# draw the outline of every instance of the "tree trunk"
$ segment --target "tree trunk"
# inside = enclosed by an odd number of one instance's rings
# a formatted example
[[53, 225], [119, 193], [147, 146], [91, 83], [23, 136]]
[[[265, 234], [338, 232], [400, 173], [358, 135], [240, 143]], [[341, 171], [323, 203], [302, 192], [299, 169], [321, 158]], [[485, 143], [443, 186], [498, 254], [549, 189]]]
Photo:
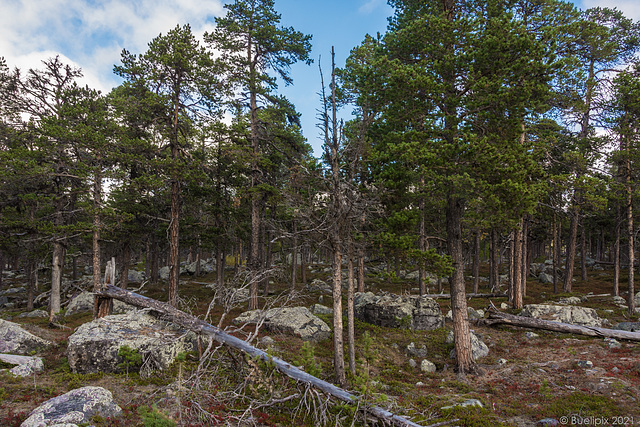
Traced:
[[217, 282], [218, 286], [224, 285], [224, 278], [225, 256], [220, 243], [217, 248], [216, 253], [216, 270]]
[[302, 286], [306, 285], [307, 280], [306, 269], [306, 261], [308, 250], [306, 246], [303, 246], [302, 251], [301, 263], [300, 267], [301, 273], [301, 282]]
[[26, 274], [27, 272], [27, 311], [32, 311], [34, 307], [33, 305], [34, 293], [34, 284], [35, 271], [36, 267], [33, 259], [29, 259], [27, 263]]
[[474, 247], [473, 270], [473, 275], [474, 279], [473, 284], [473, 293], [477, 294], [479, 289], [480, 273], [480, 257], [481, 239], [480, 230], [476, 230], [474, 237]]
[[128, 282], [128, 278], [129, 266], [131, 258], [131, 254], [130, 245], [129, 241], [125, 241], [123, 248], [123, 252], [122, 259], [123, 264], [121, 272], [120, 287], [127, 290]]
[[348, 347], [349, 369], [355, 378], [356, 372], [355, 338], [355, 323], [354, 300], [355, 283], [354, 276], [354, 264], [353, 262], [354, 254], [352, 237], [349, 235], [348, 252], [348, 279], [347, 302], [348, 334]]
[[448, 250], [453, 262], [454, 271], [450, 279], [451, 303], [457, 370], [463, 374], [474, 369], [474, 363], [472, 357], [466, 298], [466, 293], [464, 279], [464, 263], [462, 247], [463, 243], [462, 230], [463, 201], [449, 194], [447, 202], [446, 215], [447, 238]]
[[491, 232], [490, 253], [490, 265], [489, 286], [492, 292], [495, 292], [499, 290], [499, 254], [498, 233], [496, 229], [492, 228]]
[[49, 307], [49, 321], [53, 322], [55, 315], [61, 310], [61, 285], [65, 255], [66, 249], [62, 243], [57, 241], [53, 243], [52, 269], [51, 278], [51, 291]]
[[[171, 185], [171, 212], [170, 235], [170, 269], [169, 284], [168, 301], [170, 305], [177, 307], [178, 301], [178, 292], [180, 268], [179, 243], [179, 223], [180, 213], [179, 200], [180, 184], [176, 176], [174, 178]], [[176, 153], [173, 158], [177, 158], [177, 147], [175, 147]]]
[[571, 210], [571, 218], [569, 236], [567, 245], [565, 274], [563, 288], [563, 292], [568, 293], [572, 291], [573, 272], [575, 263], [576, 246], [579, 217], [578, 209], [574, 207]]
[[552, 266], [553, 270], [552, 274], [553, 280], [553, 290], [554, 294], [558, 293], [558, 283], [557, 270], [559, 263], [559, 247], [560, 243], [559, 234], [559, 230], [557, 222], [557, 215], [554, 210], [553, 221], [553, 236], [552, 261], [553, 259]]
[[292, 252], [291, 275], [291, 288], [293, 291], [296, 287], [297, 275], [297, 260], [298, 256], [297, 235], [297, 222], [295, 218], [293, 220], [293, 229], [292, 248]]
[[[112, 298], [100, 295], [98, 293], [110, 286], [115, 285], [115, 277], [116, 265], [115, 258], [113, 258], [107, 262], [105, 269], [104, 283], [99, 285], [97, 290], [96, 290], [94, 306], [94, 318], [101, 318], [110, 315], [113, 309], [113, 302]], [[127, 292], [122, 287], [122, 292]]]
[[580, 244], [581, 248], [581, 280], [586, 281], [588, 277], [587, 276], [587, 266], [586, 262], [587, 254], [587, 250], [585, 230], [584, 220], [583, 218], [581, 226], [581, 240]]
[[[423, 252], [427, 251], [426, 226], [426, 212], [425, 201], [424, 196], [420, 198], [419, 207], [420, 212], [419, 233], [419, 250]], [[427, 293], [425, 278], [425, 265], [424, 261], [420, 258], [419, 267], [419, 275], [418, 279], [419, 291], [420, 296], [421, 296]], [[425, 182], [424, 176], [421, 175], [420, 179], [421, 187], [424, 188]]]
[[334, 382], [340, 386], [344, 385], [346, 381], [344, 361], [343, 339], [342, 302], [342, 290], [341, 267], [342, 254], [340, 241], [339, 237], [334, 236], [332, 245], [333, 247], [333, 285], [332, 294], [333, 302], [334, 352]]
[[527, 282], [528, 274], [530, 270], [530, 255], [528, 233], [528, 220], [523, 220], [522, 233], [522, 254], [521, 277], [521, 292], [522, 298], [527, 297]]
[[[625, 177], [626, 183], [626, 203], [627, 227], [628, 249], [629, 266], [628, 269], [628, 312], [629, 316], [635, 315], [635, 300], [634, 277], [635, 270], [634, 261], [635, 257], [634, 250], [634, 243], [635, 237], [633, 221], [633, 192], [631, 172], [631, 162], [628, 151], [627, 153]], [[627, 151], [629, 148], [627, 145]]]
[[513, 257], [512, 262], [513, 266], [512, 285], [512, 302], [514, 310], [523, 308], [522, 276], [523, 260], [523, 222], [522, 218], [513, 233], [514, 237], [512, 244], [513, 246]]
[[620, 235], [621, 233], [620, 208], [618, 205], [617, 210], [615, 232], [615, 238], [613, 250], [614, 275], [613, 278], [613, 296], [619, 296], [619, 289], [620, 267]]
[[365, 293], [365, 272], [364, 253], [364, 249], [359, 247], [358, 252], [358, 292]]

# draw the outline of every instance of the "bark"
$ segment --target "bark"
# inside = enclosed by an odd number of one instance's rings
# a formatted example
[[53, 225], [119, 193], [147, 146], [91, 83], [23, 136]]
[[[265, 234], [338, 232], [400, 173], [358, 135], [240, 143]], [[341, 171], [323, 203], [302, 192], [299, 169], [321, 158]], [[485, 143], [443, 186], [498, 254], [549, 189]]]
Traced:
[[575, 259], [579, 214], [578, 209], [574, 207], [571, 210], [571, 218], [569, 236], [567, 245], [565, 271], [563, 287], [563, 292], [568, 293], [572, 291], [573, 272], [575, 263]]
[[33, 302], [34, 296], [34, 288], [35, 280], [34, 282], [35, 272], [36, 267], [35, 262], [31, 259], [29, 259], [27, 265], [26, 271], [27, 275], [27, 311], [31, 312], [34, 308]]
[[478, 293], [480, 277], [480, 253], [481, 241], [480, 230], [476, 230], [474, 238], [474, 247], [473, 270], [473, 275], [474, 279], [473, 284], [473, 293], [477, 294]]
[[521, 277], [521, 290], [522, 298], [527, 297], [527, 282], [528, 274], [530, 270], [530, 255], [528, 233], [528, 221], [523, 219], [522, 236], [522, 254]]
[[523, 224], [522, 219], [513, 233], [514, 237], [512, 244], [513, 248], [512, 269], [513, 271], [511, 279], [513, 283], [511, 288], [512, 292], [511, 297], [514, 310], [523, 308], [522, 276], [522, 260], [523, 256], [522, 251], [523, 241], [523, 235], [522, 230]]
[[[260, 242], [260, 235], [261, 225], [259, 193], [256, 191], [251, 191], [251, 247], [248, 265], [251, 274], [249, 290], [249, 298], [248, 309], [253, 310], [258, 308], [258, 289], [259, 271], [262, 265], [259, 248]], [[260, 173], [258, 159], [260, 150], [258, 134], [257, 97], [257, 85], [256, 64], [253, 58], [253, 41], [250, 35], [247, 44], [247, 58], [250, 65], [249, 73], [250, 121], [250, 138], [252, 149], [251, 166], [252, 170], [251, 175], [251, 188], [254, 189], [259, 185]]]
[[303, 247], [302, 249], [301, 266], [300, 264], [301, 276], [301, 283], [303, 286], [306, 285], [307, 280], [306, 269], [306, 259], [308, 251], [307, 247]]
[[179, 191], [180, 186], [177, 177], [174, 177], [171, 187], [171, 212], [170, 235], [170, 266], [169, 287], [168, 300], [170, 305], [177, 307], [178, 299], [178, 291], [180, 267], [179, 262], [179, 220], [180, 216], [179, 201]]
[[4, 255], [2, 251], [0, 251], [0, 289], [4, 288], [3, 287], [3, 277], [5, 264]]
[[365, 276], [364, 255], [364, 251], [361, 247], [358, 251], [358, 292], [365, 292]]
[[[105, 271], [104, 282], [98, 286], [98, 288], [94, 290], [95, 294], [94, 311], [94, 318], [101, 318], [110, 315], [113, 309], [113, 301], [111, 297], [98, 294], [109, 286], [114, 287], [115, 283], [115, 274], [116, 268], [115, 257], [106, 263]], [[125, 292], [127, 291], [122, 288], [119, 288]]]
[[509, 314], [501, 312], [494, 308], [488, 309], [489, 319], [481, 319], [479, 323], [486, 325], [504, 324], [508, 325], [567, 333], [598, 337], [609, 337], [617, 339], [636, 341], [640, 341], [640, 333], [596, 327], [582, 326], [519, 316]]
[[293, 228], [292, 251], [291, 275], [291, 288], [293, 291], [296, 287], [297, 275], [297, 262], [298, 254], [297, 231], [297, 222], [294, 217], [293, 224]]
[[[501, 293], [466, 293], [466, 298], [505, 298], [509, 295]], [[426, 294], [422, 296], [424, 297], [437, 299], [438, 298], [443, 299], [447, 299], [451, 298], [451, 294], [443, 293], [439, 293], [435, 294]]]
[[339, 237], [334, 236], [333, 242], [333, 285], [332, 294], [333, 302], [334, 352], [334, 382], [342, 387], [346, 382], [344, 359], [343, 340], [342, 301], [342, 290], [341, 267], [342, 258], [341, 243]]
[[[419, 204], [420, 213], [419, 234], [419, 250], [423, 252], [427, 250], [426, 227], [426, 210], [424, 197], [421, 197]], [[421, 296], [427, 293], [425, 278], [425, 263], [421, 260], [419, 264], [419, 276], [418, 280], [419, 288], [419, 292], [420, 296]], [[424, 188], [425, 182], [424, 176], [420, 177], [421, 188]]]
[[581, 240], [580, 244], [581, 248], [581, 280], [586, 281], [588, 277], [587, 276], [587, 264], [586, 266], [587, 250], [585, 230], [584, 219], [581, 225]]
[[354, 377], [356, 373], [355, 336], [355, 322], [354, 299], [355, 284], [354, 275], [354, 266], [353, 262], [354, 254], [352, 238], [350, 236], [348, 247], [348, 279], [347, 302], [348, 334], [348, 351], [349, 369]]
[[152, 283], [157, 283], [159, 278], [159, 250], [157, 241], [156, 237], [153, 232], [151, 236], [152, 241], [151, 246], [151, 270], [150, 277]]
[[124, 244], [123, 249], [122, 261], [123, 263], [121, 274], [120, 287], [127, 290], [128, 282], [128, 277], [129, 267], [131, 256], [130, 244], [127, 240]]
[[195, 276], [197, 277], [201, 276], [201, 261], [202, 251], [200, 237], [199, 235], [197, 238], [198, 243], [196, 251], [196, 256], [195, 263], [196, 261]]
[[216, 253], [216, 266], [217, 280], [217, 284], [220, 286], [224, 284], [224, 274], [225, 260], [225, 256], [220, 244], [219, 243]]
[[463, 201], [449, 194], [447, 202], [446, 215], [447, 238], [448, 250], [453, 262], [454, 272], [450, 278], [451, 305], [453, 322], [454, 340], [456, 355], [456, 363], [458, 371], [463, 374], [472, 371], [474, 367], [472, 356], [468, 318], [464, 277], [464, 268], [462, 226]]
[[258, 358], [269, 363], [273, 363], [278, 370], [292, 379], [306, 383], [344, 402], [357, 405], [368, 414], [397, 426], [421, 427], [421, 426], [383, 409], [375, 406], [369, 406], [359, 398], [332, 384], [312, 376], [281, 359], [256, 348], [244, 341], [226, 333], [218, 328], [195, 317], [183, 312], [168, 304], [112, 286], [108, 286], [100, 293], [101, 297], [117, 299], [126, 303], [151, 310], [166, 319], [196, 333], [211, 337], [218, 342], [241, 351], [254, 358]]
[[52, 270], [51, 277], [51, 291], [49, 307], [49, 321], [53, 323], [54, 316], [61, 310], [61, 285], [64, 261], [66, 249], [61, 242], [54, 242], [53, 245]]
[[497, 230], [494, 227], [491, 231], [490, 254], [490, 265], [489, 286], [492, 292], [499, 290], [499, 239]]
[[634, 277], [635, 270], [634, 263], [634, 242], [635, 238], [633, 220], [633, 191], [631, 177], [631, 162], [627, 153], [626, 166], [626, 184], [626, 203], [627, 227], [628, 251], [629, 266], [628, 269], [628, 312], [629, 316], [635, 315], [635, 300]]
[[620, 213], [620, 208], [618, 205], [617, 211], [615, 233], [615, 238], [613, 250], [614, 275], [613, 278], [613, 296], [619, 296], [619, 289], [620, 267], [620, 236], [621, 232]]
[[553, 223], [553, 243], [552, 266], [553, 270], [552, 274], [553, 278], [553, 292], [558, 294], [558, 285], [557, 268], [559, 264], [559, 243], [560, 245], [559, 232], [557, 222], [557, 215], [554, 210]]

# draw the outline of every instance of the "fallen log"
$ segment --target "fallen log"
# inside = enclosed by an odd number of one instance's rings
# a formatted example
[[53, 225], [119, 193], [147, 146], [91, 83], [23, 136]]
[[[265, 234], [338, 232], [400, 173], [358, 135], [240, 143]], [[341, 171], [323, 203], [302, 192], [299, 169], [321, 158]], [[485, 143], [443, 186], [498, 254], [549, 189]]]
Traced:
[[489, 326], [497, 324], [504, 324], [514, 326], [554, 331], [559, 332], [597, 337], [606, 337], [625, 340], [636, 341], [640, 341], [640, 333], [605, 328], [576, 325], [514, 315], [498, 311], [494, 305], [488, 309], [489, 318], [485, 319], [479, 319], [478, 323]]
[[[216, 341], [241, 351], [252, 357], [258, 357], [264, 361], [273, 363], [279, 371], [293, 379], [310, 384], [320, 390], [349, 404], [358, 404], [360, 398], [334, 385], [310, 375], [282, 360], [252, 346], [243, 340], [228, 334], [216, 327], [202, 320], [181, 311], [170, 305], [108, 284], [97, 295], [106, 298], [113, 298], [138, 307], [148, 308], [160, 314], [172, 322], [197, 333], [212, 337]], [[366, 411], [377, 418], [391, 423], [398, 426], [422, 427], [422, 426], [379, 407], [367, 406]]]
[[[503, 297], [505, 298], [509, 295], [502, 293], [467, 293], [465, 298], [501, 298]], [[443, 294], [426, 294], [422, 296], [435, 299], [437, 298], [448, 299], [452, 298], [450, 294], [441, 293]]]

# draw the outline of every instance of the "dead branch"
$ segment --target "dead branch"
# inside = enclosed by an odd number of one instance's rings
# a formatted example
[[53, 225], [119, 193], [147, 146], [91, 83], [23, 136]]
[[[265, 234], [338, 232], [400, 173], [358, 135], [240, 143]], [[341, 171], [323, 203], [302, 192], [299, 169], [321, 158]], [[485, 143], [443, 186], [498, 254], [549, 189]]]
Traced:
[[[309, 384], [329, 395], [349, 404], [357, 404], [361, 402], [358, 397], [334, 385], [310, 375], [282, 360], [252, 346], [246, 342], [225, 332], [202, 320], [187, 314], [166, 303], [151, 299], [111, 285], [106, 285], [98, 295], [105, 298], [113, 298], [140, 307], [149, 308], [171, 321], [197, 333], [209, 336], [215, 340], [241, 351], [252, 357], [261, 359], [266, 362], [273, 363], [279, 371], [293, 379]], [[397, 426], [421, 427], [420, 425], [379, 407], [366, 407], [367, 413], [372, 414], [377, 418], [391, 423]]]

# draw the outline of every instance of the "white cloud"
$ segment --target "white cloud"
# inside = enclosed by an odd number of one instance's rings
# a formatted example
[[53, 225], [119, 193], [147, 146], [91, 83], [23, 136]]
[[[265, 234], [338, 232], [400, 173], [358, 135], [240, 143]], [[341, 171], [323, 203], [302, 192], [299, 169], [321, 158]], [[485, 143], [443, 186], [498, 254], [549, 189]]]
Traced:
[[386, 4], [385, 0], [368, 0], [358, 8], [359, 13], [364, 14], [368, 14], [372, 13], [375, 9]]
[[595, 7], [602, 7], [615, 8], [623, 12], [625, 16], [632, 19], [636, 21], [640, 20], [640, 2], [637, 0], [618, 0], [612, 3], [611, 0], [582, 0], [582, 8], [583, 10]]
[[165, 33], [177, 25], [190, 24], [195, 35], [199, 36], [212, 28], [213, 17], [223, 14], [221, 0], [103, 0], [2, 0], [0, 4], [0, 55], [5, 57], [9, 66], [24, 69], [39, 68], [42, 60], [59, 54], [67, 62], [82, 68], [85, 76], [82, 82], [106, 92], [117, 83], [117, 77], [112, 74], [113, 65], [119, 63], [120, 53], [124, 47], [133, 53], [146, 52], [147, 44], [160, 33]]

